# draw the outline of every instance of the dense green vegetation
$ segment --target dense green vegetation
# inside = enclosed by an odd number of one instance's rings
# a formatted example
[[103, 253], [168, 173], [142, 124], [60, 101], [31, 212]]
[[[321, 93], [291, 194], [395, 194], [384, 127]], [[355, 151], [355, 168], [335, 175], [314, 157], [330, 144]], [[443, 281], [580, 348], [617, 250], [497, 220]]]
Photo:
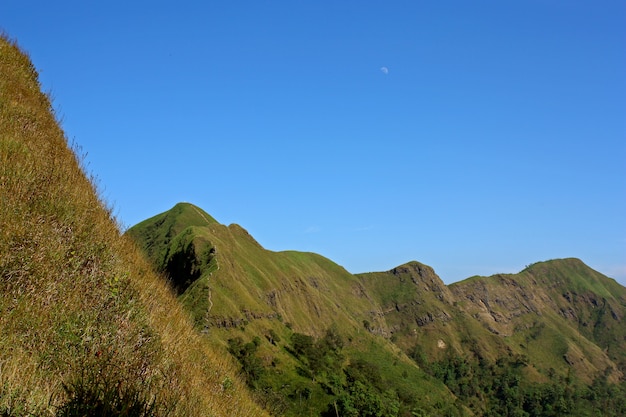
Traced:
[[[257, 336], [247, 343], [240, 335], [228, 340], [228, 351], [238, 359], [249, 386], [267, 408], [275, 414], [285, 415], [358, 416], [376, 417], [387, 416], [443, 415], [464, 415], [458, 408], [460, 404], [440, 402], [432, 404], [414, 395], [419, 391], [420, 378], [414, 378], [420, 372], [408, 363], [398, 363], [397, 357], [394, 364], [376, 361], [376, 355], [369, 356], [369, 360], [351, 354], [344, 346], [351, 343], [344, 340], [335, 327], [330, 327], [320, 339], [302, 333], [292, 332], [289, 341], [281, 345], [281, 349], [288, 353], [291, 359], [288, 367], [280, 367], [275, 358], [269, 366], [265, 366], [260, 352], [263, 344], [276, 344], [281, 341], [270, 337], [264, 340]], [[401, 377], [386, 369], [390, 365], [396, 367]]]
[[[314, 415], [331, 416], [416, 416], [436, 415], [459, 416], [471, 414], [488, 416], [621, 416], [626, 414], [626, 383], [615, 384], [608, 382], [606, 375], [599, 375], [590, 386], [576, 382], [571, 377], [561, 377], [551, 373], [549, 382], [540, 383], [528, 381], [523, 374], [529, 359], [521, 354], [501, 358], [494, 362], [474, 357], [464, 357], [452, 354], [438, 361], [430, 362], [418, 344], [411, 350], [410, 357], [428, 374], [444, 383], [458, 399], [447, 404], [426, 405], [398, 383], [398, 379], [384, 377], [380, 369], [387, 364], [358, 358], [349, 359], [343, 350], [344, 340], [332, 327], [321, 339], [299, 333], [293, 333], [289, 344], [283, 346], [295, 360], [295, 373], [302, 378], [292, 391], [275, 389], [276, 363], [266, 368], [258, 353], [262, 343], [272, 343], [270, 337], [266, 342], [257, 336], [247, 343], [240, 336], [229, 340], [229, 350], [239, 361], [249, 385], [272, 411], [286, 415], [300, 415], [305, 410]], [[278, 378], [283, 388], [296, 377], [278, 373], [285, 378]], [[405, 370], [401, 381], [409, 378]]]
[[549, 381], [542, 383], [530, 382], [524, 376], [524, 368], [528, 366], [528, 358], [522, 355], [500, 358], [494, 363], [480, 359], [451, 355], [439, 361], [429, 362], [420, 347], [416, 345], [411, 353], [411, 357], [427, 372], [444, 383], [453, 393], [477, 415], [492, 416], [592, 416], [600, 415], [616, 417], [626, 415], [626, 381], [616, 384], [608, 382], [606, 375], [598, 375], [591, 385], [582, 384], [569, 376], [563, 377], [551, 373]]

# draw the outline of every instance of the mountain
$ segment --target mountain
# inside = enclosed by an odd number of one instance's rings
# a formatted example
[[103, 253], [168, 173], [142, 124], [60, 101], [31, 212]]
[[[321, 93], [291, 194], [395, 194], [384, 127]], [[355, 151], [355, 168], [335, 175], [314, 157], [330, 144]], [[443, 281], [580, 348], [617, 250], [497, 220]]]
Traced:
[[195, 333], [191, 321], [166, 284], [153, 270], [132, 242], [120, 235], [116, 222], [83, 171], [80, 158], [68, 145], [47, 96], [41, 93], [37, 72], [27, 56], [10, 39], [0, 38], [0, 416], [99, 415], [263, 416], [268, 414], [253, 402], [241, 380], [236, 375], [236, 361]]
[[[193, 316], [197, 330], [214, 340], [220, 340], [237, 357], [246, 349], [232, 349], [233, 339], [242, 345], [258, 337], [256, 348], [264, 358], [260, 366], [272, 371], [248, 382], [253, 391], [263, 391], [285, 400], [279, 413], [297, 416], [303, 406], [298, 392], [280, 387], [289, 386], [306, 387], [315, 398], [307, 402], [309, 412], [318, 414], [337, 402], [352, 389], [351, 363], [367, 363], [376, 368], [404, 412], [487, 414], [495, 409], [485, 391], [497, 389], [467, 381], [472, 378], [461, 373], [489, 372], [484, 381], [495, 381], [495, 374], [523, 383], [519, 396], [530, 395], [528, 390], [576, 386], [580, 391], [603, 381], [623, 387], [626, 349], [626, 288], [574, 258], [535, 263], [519, 273], [472, 278], [447, 286], [429, 266], [413, 261], [388, 271], [354, 275], [321, 255], [293, 251], [275, 252], [266, 250], [238, 225], [223, 226], [201, 209], [189, 203], [180, 203], [170, 210], [146, 220], [126, 231], [175, 290], [181, 302]], [[314, 380], [299, 379], [296, 371], [312, 364], [297, 354], [293, 343], [304, 335], [320, 342], [332, 331], [343, 339], [342, 361], [333, 365], [339, 372], [301, 372]], [[474, 384], [476, 401], [459, 387]], [[554, 399], [541, 390], [546, 411]], [[250, 365], [240, 358], [243, 373]], [[389, 360], [399, 372], [389, 372]], [[408, 379], [413, 381], [403, 386], [397, 382]], [[386, 390], [371, 391], [383, 397]]]

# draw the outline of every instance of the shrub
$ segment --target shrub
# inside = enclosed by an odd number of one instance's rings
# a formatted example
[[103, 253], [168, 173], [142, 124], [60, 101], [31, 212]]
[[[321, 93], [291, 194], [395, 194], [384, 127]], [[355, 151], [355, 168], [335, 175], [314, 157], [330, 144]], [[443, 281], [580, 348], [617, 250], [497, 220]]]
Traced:
[[107, 416], [116, 417], [148, 417], [157, 415], [156, 402], [140, 389], [122, 380], [110, 379], [98, 372], [86, 371], [68, 385], [64, 384], [64, 389], [69, 399], [57, 410], [57, 417]]

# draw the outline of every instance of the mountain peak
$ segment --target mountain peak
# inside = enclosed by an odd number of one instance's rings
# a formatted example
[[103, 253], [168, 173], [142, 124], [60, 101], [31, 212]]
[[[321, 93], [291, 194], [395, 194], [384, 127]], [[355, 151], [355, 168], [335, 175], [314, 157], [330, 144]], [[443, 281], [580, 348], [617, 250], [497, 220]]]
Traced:
[[433, 268], [417, 261], [411, 261], [394, 268], [389, 272], [394, 275], [399, 276], [406, 275], [410, 277], [414, 280], [418, 280], [431, 283], [435, 283], [439, 286], [445, 286], [443, 282], [435, 272]]
[[177, 204], [171, 209], [165, 213], [170, 213], [184, 218], [188, 226], [196, 225], [197, 226], [201, 226], [209, 224], [218, 224], [218, 222], [211, 216], [203, 210], [197, 206], [191, 203], [187, 202], [181, 202]]
[[149, 218], [130, 228], [127, 232], [131, 235], [137, 234], [140, 229], [152, 233], [155, 229], [159, 229], [159, 233], [164, 235], [164, 237], [170, 237], [178, 234], [188, 227], [199, 226], [205, 226], [213, 224], [219, 224], [213, 217], [200, 208], [190, 203], [184, 202], [180, 202], [169, 210]]
[[535, 263], [530, 265], [521, 272], [531, 277], [534, 282], [543, 283], [547, 286], [553, 288], [560, 287], [580, 292], [590, 291], [608, 298], [614, 298], [615, 294], [622, 293], [622, 287], [614, 280], [605, 276], [587, 265], [578, 258], [566, 258], [562, 259], [556, 259]]
[[142, 248], [149, 259], [158, 265], [157, 270], [166, 270], [172, 254], [167, 250], [168, 246], [174, 244], [181, 247], [188, 255], [196, 249], [191, 243], [194, 234], [190, 232], [192, 228], [219, 225], [217, 221], [207, 213], [198, 207], [190, 203], [183, 202], [177, 204], [168, 211], [161, 213], [141, 222], [127, 230], [126, 234], [136, 241], [144, 242]]

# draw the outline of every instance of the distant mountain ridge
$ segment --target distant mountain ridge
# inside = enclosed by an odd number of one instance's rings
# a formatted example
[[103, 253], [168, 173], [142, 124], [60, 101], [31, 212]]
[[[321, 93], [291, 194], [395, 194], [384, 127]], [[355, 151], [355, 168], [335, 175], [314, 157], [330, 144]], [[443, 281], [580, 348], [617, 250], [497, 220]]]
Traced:
[[[204, 332], [227, 340], [239, 328], [251, 328], [260, 334], [268, 327], [281, 334], [286, 334], [285, 325], [298, 332], [320, 337], [332, 325], [349, 338], [363, 337], [364, 329], [368, 335], [366, 339], [388, 352], [398, 348], [410, 356], [418, 350], [428, 361], [438, 361], [454, 355], [495, 363], [502, 358], [523, 358], [525, 379], [539, 383], [548, 381], [556, 375], [570, 375], [585, 384], [602, 375], [615, 382], [623, 380], [626, 369], [626, 288], [575, 259], [562, 259], [535, 263], [517, 274], [499, 274], [489, 277], [473, 277], [447, 286], [429, 266], [413, 261], [387, 271], [353, 275], [337, 264], [317, 254], [292, 251], [276, 252], [265, 250], [241, 226], [220, 224], [202, 210], [188, 203], [180, 203], [170, 210], [138, 224], [127, 231], [177, 289], [177, 282], [187, 280], [190, 285], [178, 297], [194, 317], [197, 327]], [[177, 264], [172, 259], [184, 260]]]
[[[396, 294], [385, 304], [390, 317], [383, 323], [394, 326], [397, 336], [409, 334], [409, 323], [414, 323], [421, 329], [442, 333], [443, 326], [455, 328], [455, 320], [464, 323], [455, 331], [468, 339], [464, 343], [447, 332], [452, 344], [461, 350], [469, 348], [481, 355], [492, 357], [506, 342], [506, 349], [529, 356], [531, 363], [536, 363], [537, 367], [546, 366], [545, 370], [555, 366], [563, 371], [571, 368], [584, 380], [607, 370], [616, 381], [623, 378], [626, 361], [625, 351], [626, 327], [623, 318], [626, 305], [626, 291], [621, 285], [586, 266], [582, 261], [573, 258], [536, 263], [518, 274], [500, 274], [489, 277], [473, 277], [446, 287], [430, 269], [414, 262], [385, 273], [361, 274], [371, 281], [385, 279], [385, 286], [379, 286], [378, 292], [383, 294], [395, 287]], [[549, 334], [551, 339], [559, 340], [562, 346], [554, 350], [542, 345], [541, 334]], [[409, 279], [417, 288], [413, 291], [398, 292], [397, 285], [406, 287]], [[395, 286], [388, 285], [392, 277], [401, 281]], [[430, 351], [435, 351], [433, 342], [423, 341], [424, 346], [431, 345]], [[413, 294], [413, 299], [408, 299], [407, 294]], [[389, 309], [389, 304], [395, 305], [395, 309]], [[490, 339], [493, 344], [484, 343]]]

